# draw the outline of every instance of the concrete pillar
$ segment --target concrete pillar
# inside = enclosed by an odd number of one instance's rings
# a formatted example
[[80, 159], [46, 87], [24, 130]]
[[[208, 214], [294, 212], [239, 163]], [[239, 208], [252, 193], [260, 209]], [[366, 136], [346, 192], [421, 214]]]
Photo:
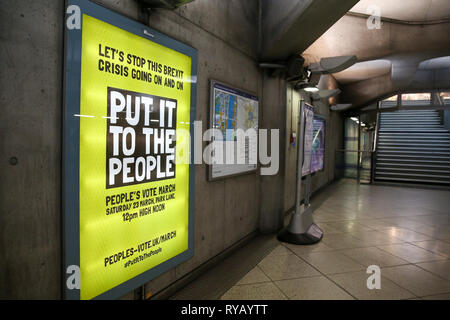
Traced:
[[27, 1], [2, 0], [0, 4], [0, 28], [1, 32], [0, 63], [0, 110], [2, 119], [0, 127], [0, 158], [0, 202], [1, 206], [0, 223], [0, 299], [61, 299], [61, 145], [63, 58], [63, 33], [64, 1], [45, 0]]
[[286, 95], [287, 85], [285, 80], [279, 77], [270, 78], [266, 73], [263, 77], [263, 96], [261, 110], [262, 115], [260, 129], [275, 129], [279, 130], [279, 170], [277, 174], [272, 176], [261, 176], [260, 208], [260, 214], [259, 231], [263, 233], [272, 233], [277, 231], [283, 227], [284, 211], [284, 182], [285, 152], [286, 104]]

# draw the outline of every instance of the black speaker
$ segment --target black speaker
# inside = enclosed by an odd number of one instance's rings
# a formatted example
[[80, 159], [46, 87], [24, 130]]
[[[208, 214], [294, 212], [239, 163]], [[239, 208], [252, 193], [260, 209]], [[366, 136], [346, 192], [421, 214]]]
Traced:
[[309, 83], [315, 86], [317, 86], [320, 80], [322, 74], [320, 73], [312, 72], [309, 77], [308, 80]]
[[286, 64], [286, 68], [287, 74], [286, 73], [287, 78], [292, 78], [296, 77], [305, 78], [306, 74], [306, 72], [304, 68], [303, 67], [305, 61], [303, 57], [299, 55], [293, 55], [287, 60]]

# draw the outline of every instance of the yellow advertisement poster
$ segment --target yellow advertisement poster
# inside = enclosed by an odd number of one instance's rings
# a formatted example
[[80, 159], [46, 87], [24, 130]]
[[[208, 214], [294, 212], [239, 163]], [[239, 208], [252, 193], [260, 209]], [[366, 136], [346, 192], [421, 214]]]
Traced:
[[87, 15], [83, 13], [82, 22], [81, 77], [80, 90], [80, 121], [79, 172], [79, 223], [81, 288], [80, 299], [94, 298], [184, 252], [188, 249], [189, 207], [189, 163], [177, 163], [181, 151], [189, 153], [190, 139], [177, 139], [178, 130], [189, 130], [190, 123], [191, 85], [191, 57]]

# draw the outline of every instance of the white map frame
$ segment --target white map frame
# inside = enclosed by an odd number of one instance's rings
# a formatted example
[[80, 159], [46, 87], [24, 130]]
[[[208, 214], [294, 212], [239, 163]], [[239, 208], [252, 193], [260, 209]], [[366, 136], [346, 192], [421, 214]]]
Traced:
[[[220, 129], [216, 125], [216, 106], [215, 102], [216, 96], [219, 92], [235, 96], [237, 101], [251, 101], [256, 107], [255, 113], [253, 116], [254, 125], [252, 127], [258, 130], [259, 120], [259, 99], [255, 94], [239, 89], [218, 81], [212, 80], [210, 82], [210, 121], [209, 128]], [[258, 170], [258, 159], [257, 155], [258, 147], [258, 131], [256, 131], [256, 142], [249, 146], [249, 152], [256, 152], [256, 163], [252, 164], [212, 164], [208, 165], [208, 177], [209, 181], [213, 181], [241, 175], [253, 173]], [[236, 117], [243, 116], [238, 104], [237, 108]], [[235, 148], [238, 142], [231, 142]], [[236, 118], [236, 122], [238, 123], [243, 121]], [[227, 143], [230, 144], [229, 140]]]

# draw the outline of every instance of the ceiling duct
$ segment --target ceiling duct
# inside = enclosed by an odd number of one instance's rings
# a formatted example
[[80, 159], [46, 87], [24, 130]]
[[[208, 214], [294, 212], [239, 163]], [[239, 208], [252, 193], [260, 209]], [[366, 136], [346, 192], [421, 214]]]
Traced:
[[310, 73], [308, 81], [310, 83], [313, 85], [318, 85], [319, 82], [322, 75], [327, 74], [331, 74], [342, 71], [354, 65], [357, 61], [357, 57], [353, 55], [349, 56], [345, 56], [331, 57], [322, 58], [319, 63], [313, 63], [308, 66], [308, 69]]
[[340, 72], [352, 66], [357, 62], [357, 58], [354, 54], [350, 56], [346, 56], [330, 57], [322, 58], [319, 63], [314, 63], [309, 66], [309, 69], [312, 73], [329, 74]]
[[260, 68], [268, 69], [272, 69], [270, 76], [277, 76], [283, 73], [285, 76], [287, 81], [297, 81], [306, 80], [308, 77], [308, 70], [304, 66], [304, 62], [305, 62], [304, 58], [300, 55], [292, 55], [288, 60], [280, 63], [259, 63]]
[[153, 9], [158, 8], [166, 9], [170, 9], [172, 10], [178, 8], [178, 7], [194, 1], [195, 0], [138, 0], [139, 4], [140, 3], [147, 8]]
[[338, 104], [331, 106], [331, 110], [333, 111], [337, 111], [339, 112], [347, 110], [351, 108], [352, 106], [352, 104]]
[[286, 64], [286, 69], [287, 73], [286, 76], [288, 81], [295, 80], [303, 79], [307, 78], [306, 68], [303, 67], [305, 60], [301, 55], [292, 55], [288, 60]]
[[341, 90], [339, 89], [334, 89], [330, 90], [320, 90], [316, 93], [313, 93], [312, 98], [314, 100], [328, 99], [335, 96], [339, 95], [341, 92]]

